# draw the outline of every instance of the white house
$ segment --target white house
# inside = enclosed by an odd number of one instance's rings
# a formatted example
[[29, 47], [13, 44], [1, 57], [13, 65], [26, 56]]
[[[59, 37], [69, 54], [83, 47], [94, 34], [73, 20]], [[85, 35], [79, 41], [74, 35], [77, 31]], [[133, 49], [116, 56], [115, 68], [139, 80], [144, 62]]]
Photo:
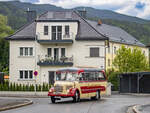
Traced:
[[[104, 32], [100, 32], [98, 28], [102, 28], [102, 24], [100, 22], [96, 23], [92, 23], [84, 18], [86, 15], [86, 11], [77, 12], [75, 11], [48, 11], [27, 24], [21, 28], [13, 35], [6, 38], [10, 43], [10, 54], [9, 61], [10, 59], [9, 68], [10, 82], [14, 82], [24, 84], [31, 84], [36, 83], [40, 84], [44, 83], [48, 83], [50, 84], [54, 82], [55, 71], [60, 68], [71, 67], [94, 67], [102, 69], [106, 69], [106, 59], [108, 46], [106, 42], [108, 42], [112, 38], [107, 36]], [[137, 46], [142, 46], [145, 50], [145, 46], [138, 41]], [[36, 79], [33, 74], [34, 70], [38, 72]], [[130, 40], [135, 40], [134, 38]], [[148, 52], [146, 50], [146, 55]], [[108, 27], [112, 27], [108, 25]], [[109, 33], [109, 29], [107, 32]]]

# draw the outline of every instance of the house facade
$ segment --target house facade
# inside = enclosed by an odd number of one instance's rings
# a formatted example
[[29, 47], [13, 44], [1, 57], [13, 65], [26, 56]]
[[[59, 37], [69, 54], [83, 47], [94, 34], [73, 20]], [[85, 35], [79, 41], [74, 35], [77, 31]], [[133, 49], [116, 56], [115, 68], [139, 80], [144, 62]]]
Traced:
[[[49, 84], [53, 84], [55, 76], [55, 72], [60, 68], [71, 67], [93, 67], [102, 69], [106, 70], [112, 66], [112, 62], [115, 55], [115, 51], [123, 44], [127, 46], [132, 47], [138, 46], [144, 50], [147, 57], [149, 53], [148, 48], [144, 47], [146, 46], [124, 31], [122, 29], [107, 25], [97, 22], [90, 21], [85, 19], [86, 12], [82, 11], [83, 12], [69, 11], [49, 11], [39, 16], [33, 21], [30, 22], [26, 25], [19, 29], [16, 33], [10, 36], [5, 39], [9, 40], [10, 46], [9, 68], [10, 82], [13, 82], [21, 84], [34, 84], [35, 82], [38, 84], [48, 83]], [[118, 36], [122, 36], [121, 41], [124, 39], [124, 42], [119, 42], [118, 40]], [[37, 70], [38, 74], [36, 77], [33, 73]], [[118, 32], [115, 32], [117, 28]], [[119, 33], [122, 31], [124, 33]], [[130, 43], [133, 41], [134, 43]]]

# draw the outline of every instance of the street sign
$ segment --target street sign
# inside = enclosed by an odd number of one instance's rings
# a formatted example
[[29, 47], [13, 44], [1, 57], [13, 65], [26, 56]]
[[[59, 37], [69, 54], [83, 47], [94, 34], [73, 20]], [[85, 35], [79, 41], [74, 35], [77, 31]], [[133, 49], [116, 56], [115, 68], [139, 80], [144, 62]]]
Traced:
[[38, 72], [36, 71], [34, 71], [34, 76], [37, 76], [38, 74]]

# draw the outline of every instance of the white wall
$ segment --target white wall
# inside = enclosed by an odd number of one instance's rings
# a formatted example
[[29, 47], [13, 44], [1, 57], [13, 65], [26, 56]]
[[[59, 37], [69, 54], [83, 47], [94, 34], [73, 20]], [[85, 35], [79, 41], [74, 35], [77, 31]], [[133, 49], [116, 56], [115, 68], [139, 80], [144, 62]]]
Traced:
[[[74, 36], [77, 34], [78, 24], [77, 22], [39, 22], [38, 24], [37, 22], [36, 31], [37, 36], [38, 34], [38, 39], [47, 40], [49, 40], [50, 39], [51, 41], [51, 26], [62, 26], [62, 37], [64, 35], [65, 31], [65, 25], [69, 25], [70, 29], [70, 33], [71, 37], [70, 38], [76, 37]], [[49, 31], [48, 34], [49, 35], [44, 35], [44, 26], [48, 26]]]
[[[35, 59], [34, 55], [35, 53], [33, 52], [33, 55], [34, 56], [20, 56], [20, 52], [19, 49], [20, 47], [34, 47], [34, 45], [34, 41], [10, 41], [10, 51], [9, 64], [9, 68], [10, 82], [15, 82], [17, 81], [19, 83], [25, 82], [26, 83], [32, 83], [35, 81], [33, 80], [26, 80], [24, 81], [20, 80], [19, 75], [19, 70], [34, 70], [35, 64], [35, 60], [33, 59]], [[34, 52], [34, 49], [34, 48], [33, 49], [33, 50]]]

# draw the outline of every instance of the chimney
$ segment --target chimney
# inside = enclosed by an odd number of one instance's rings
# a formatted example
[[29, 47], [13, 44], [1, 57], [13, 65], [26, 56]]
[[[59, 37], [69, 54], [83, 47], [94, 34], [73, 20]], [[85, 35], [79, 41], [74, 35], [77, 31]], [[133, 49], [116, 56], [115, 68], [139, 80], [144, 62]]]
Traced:
[[101, 26], [102, 22], [99, 18], [98, 23], [99, 26], [100, 24]]
[[27, 14], [27, 22], [30, 22], [36, 19], [36, 11], [31, 10], [28, 8], [26, 12]]
[[82, 10], [78, 10], [78, 11], [80, 15], [81, 16], [86, 19], [86, 12], [85, 8]]

